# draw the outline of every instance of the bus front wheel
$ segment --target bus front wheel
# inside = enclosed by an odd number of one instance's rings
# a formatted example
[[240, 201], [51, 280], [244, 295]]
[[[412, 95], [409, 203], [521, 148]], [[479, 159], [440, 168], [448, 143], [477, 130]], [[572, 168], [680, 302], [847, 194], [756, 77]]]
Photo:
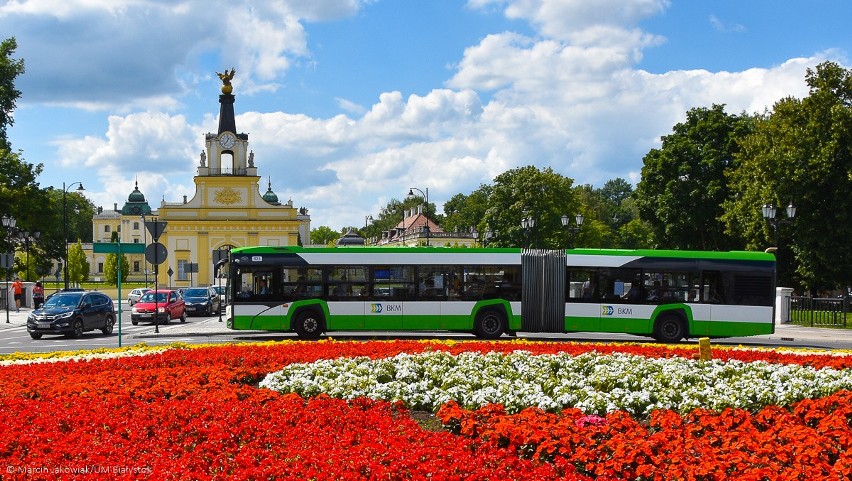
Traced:
[[295, 325], [293, 326], [299, 338], [313, 340], [319, 339], [323, 331], [323, 322], [321, 317], [313, 310], [306, 310], [299, 313], [296, 318]]
[[505, 330], [506, 326], [505, 316], [496, 310], [492, 309], [486, 309], [478, 313], [475, 320], [475, 327], [474, 331], [477, 337], [484, 339], [496, 339], [500, 337]]
[[684, 324], [678, 316], [671, 314], [661, 316], [656, 322], [654, 336], [659, 342], [668, 343], [676, 343], [686, 336]]

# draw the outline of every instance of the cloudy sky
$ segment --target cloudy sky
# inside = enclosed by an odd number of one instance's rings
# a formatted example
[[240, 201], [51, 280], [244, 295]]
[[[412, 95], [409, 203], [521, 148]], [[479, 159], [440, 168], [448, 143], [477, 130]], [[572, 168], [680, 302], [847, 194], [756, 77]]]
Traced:
[[27, 72], [16, 81], [22, 92], [9, 138], [28, 162], [45, 164], [41, 186], [82, 181], [92, 202], [107, 208], [124, 203], [136, 180], [153, 208], [194, 195], [193, 180], [206, 133], [216, 131], [221, 82], [215, 74], [233, 66], [237, 131], [248, 134], [264, 193], [268, 181], [281, 200], [309, 208], [313, 226], [358, 226], [393, 198], [402, 199], [411, 187], [429, 191], [430, 200], [439, 206], [456, 193], [468, 193], [507, 170], [526, 165], [549, 167], [581, 184], [599, 186], [616, 176], [637, 183], [644, 155], [692, 108], [726, 103], [728, 113], [762, 112], [783, 96], [806, 97], [805, 70], [829, 59], [849, 68], [851, 1], [845, 0], [371, 0], [0, 0], [0, 38], [16, 37]]

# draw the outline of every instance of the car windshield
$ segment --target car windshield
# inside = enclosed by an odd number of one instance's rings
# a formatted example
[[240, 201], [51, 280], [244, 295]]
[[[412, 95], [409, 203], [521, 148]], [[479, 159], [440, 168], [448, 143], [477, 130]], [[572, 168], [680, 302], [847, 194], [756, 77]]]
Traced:
[[224, 287], [218, 286], [213, 286], [217, 293], [221, 295], [224, 294]]
[[82, 291], [81, 293], [71, 293], [55, 294], [47, 299], [43, 305], [44, 308], [55, 308], [74, 307], [78, 305], [83, 295]]
[[184, 297], [207, 297], [209, 292], [206, 288], [202, 289], [198, 288], [200, 289], [187, 289], [184, 293]]
[[[164, 292], [158, 292], [156, 293], [152, 292], [148, 292], [143, 295], [139, 302], [156, 302], [166, 302], [168, 297], [168, 293]], [[156, 300], [155, 298], [156, 295]]]

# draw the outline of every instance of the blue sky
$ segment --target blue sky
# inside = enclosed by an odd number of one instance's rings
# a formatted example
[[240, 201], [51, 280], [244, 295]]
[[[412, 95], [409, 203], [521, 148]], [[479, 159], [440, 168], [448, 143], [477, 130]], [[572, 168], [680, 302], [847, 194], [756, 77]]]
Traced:
[[236, 129], [248, 134], [264, 192], [268, 181], [281, 200], [309, 208], [313, 227], [360, 225], [393, 198], [402, 199], [411, 187], [430, 190], [430, 200], [439, 206], [458, 192], [467, 194], [506, 170], [527, 165], [549, 167], [581, 184], [599, 186], [616, 176], [638, 182], [644, 156], [692, 108], [726, 103], [729, 113], [762, 112], [783, 96], [806, 97], [805, 70], [830, 59], [849, 69], [851, 1], [846, 0], [778, 1], [760, 0], [329, 0], [250, 1], [84, 0], [11, 0], [0, 3], [0, 37], [16, 37], [27, 71], [16, 83], [22, 92], [9, 138], [28, 162], [44, 164], [41, 186], [83, 181], [89, 199], [106, 208], [123, 204], [136, 182], [153, 207], [195, 195], [193, 179], [206, 132], [216, 132], [220, 81], [214, 73], [235, 66]]

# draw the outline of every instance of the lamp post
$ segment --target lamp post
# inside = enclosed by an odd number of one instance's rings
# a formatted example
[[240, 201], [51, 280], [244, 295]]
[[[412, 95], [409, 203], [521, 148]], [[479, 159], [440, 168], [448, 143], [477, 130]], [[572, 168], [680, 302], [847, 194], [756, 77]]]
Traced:
[[20, 231], [20, 239], [24, 242], [25, 246], [26, 253], [25, 276], [25, 281], [29, 281], [30, 267], [29, 260], [29, 256], [30, 244], [37, 241], [40, 236], [40, 231], [29, 232], [27, 231]]
[[[779, 229], [780, 224], [791, 223], [796, 214], [796, 208], [791, 201], [786, 209], [787, 219], [781, 219], [776, 216], [778, 210], [772, 203], [763, 205], [762, 210], [763, 218], [769, 223], [773, 230], [775, 247], [776, 265], [778, 263]], [[777, 266], [776, 266], [774, 283], [777, 288]]]
[[531, 247], [530, 243], [531, 233], [535, 225], [536, 221], [531, 215], [525, 214], [521, 221], [521, 228], [525, 231], [527, 248]]
[[[10, 272], [13, 267], [14, 261], [14, 255], [5, 252], [4, 257], [4, 263], [7, 263], [6, 268], [6, 273], [5, 277], [6, 281], [5, 289], [6, 303], [6, 323], [10, 323], [9, 306], [10, 301], [9, 298], [9, 282]], [[16, 221], [12, 216], [2, 215], [2, 225], [7, 231], [7, 238], [10, 238], [15, 228]]]
[[568, 229], [569, 235], [568, 249], [574, 248], [574, 242], [575, 238], [581, 227], [584, 221], [584, 216], [578, 212], [575, 217], [575, 225], [570, 225], [571, 218], [567, 215], [563, 215], [561, 218], [562, 225]]
[[429, 246], [430, 244], [430, 238], [429, 236], [430, 232], [428, 226], [428, 216], [426, 212], [428, 210], [429, 200], [428, 188], [425, 189], [425, 192], [415, 187], [411, 187], [407, 196], [409, 198], [415, 197], [414, 191], [416, 190], [418, 192], [424, 197], [425, 203], [424, 212], [425, 222], [426, 245]]
[[[143, 244], [147, 249], [147, 230], [145, 226], [145, 216], [144, 214], [139, 217], [142, 222], [143, 240]], [[143, 254], [143, 260], [145, 280], [145, 284], [146, 290], [148, 287], [148, 264], [147, 260]]]
[[69, 285], [68, 274], [68, 237], [67, 232], [68, 228], [66, 195], [69, 189], [75, 185], [80, 185], [76, 190], [78, 193], [86, 190], [79, 181], [66, 186], [65, 182], [63, 182], [63, 231], [64, 239], [63, 237], [64, 247], [64, 288], [68, 289]]
[[791, 222], [796, 213], [796, 208], [791, 201], [786, 209], [787, 219], [779, 219], [776, 215], [778, 209], [772, 204], [765, 204], [762, 208], [762, 214], [765, 220], [772, 226], [774, 233], [774, 241], [776, 249], [778, 248], [778, 230], [780, 224]]
[[365, 225], [364, 234], [365, 246], [367, 243], [368, 235], [367, 231], [369, 224], [369, 223], [373, 222], [374, 218], [373, 219], [372, 215], [369, 215], [365, 216]]

